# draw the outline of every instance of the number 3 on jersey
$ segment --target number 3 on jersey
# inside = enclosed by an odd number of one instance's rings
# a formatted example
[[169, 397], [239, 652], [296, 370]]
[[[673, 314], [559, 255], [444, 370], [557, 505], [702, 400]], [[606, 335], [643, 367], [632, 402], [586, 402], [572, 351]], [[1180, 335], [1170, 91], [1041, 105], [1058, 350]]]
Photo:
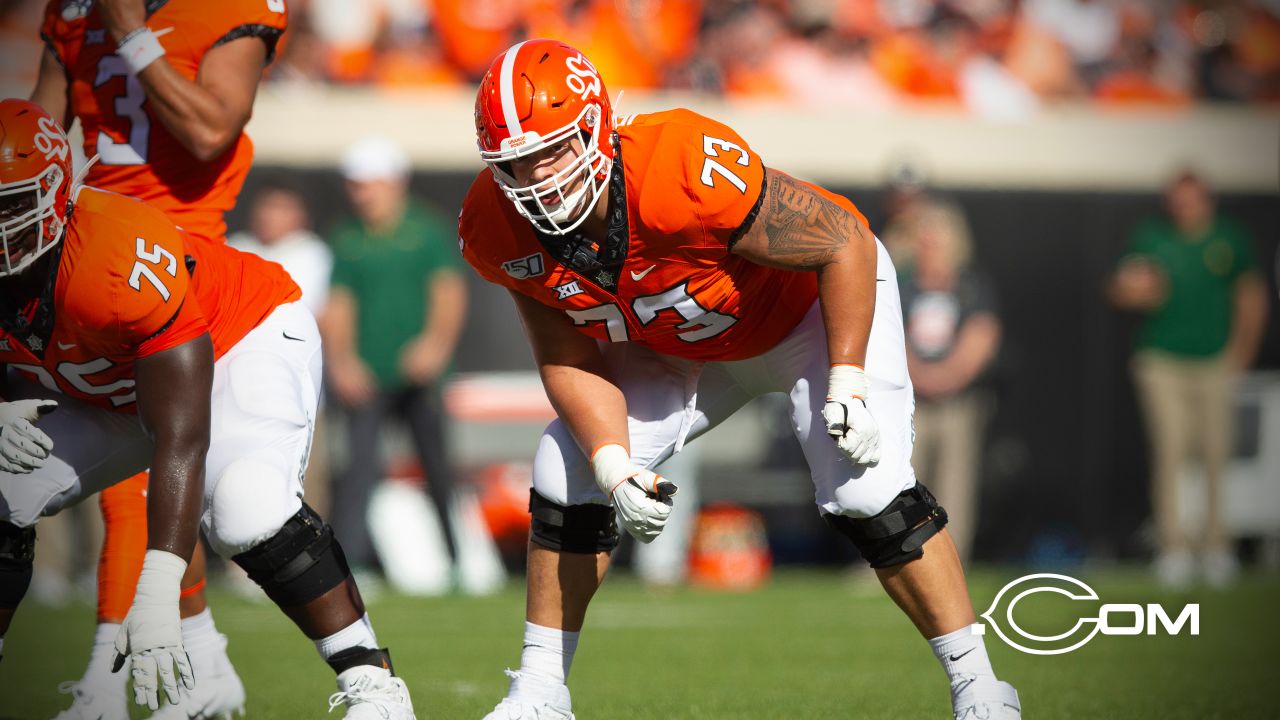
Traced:
[[139, 165], [148, 163], [148, 146], [150, 130], [150, 118], [143, 107], [147, 98], [143, 86], [136, 76], [132, 74], [124, 60], [115, 54], [101, 57], [94, 83], [96, 89], [116, 77], [125, 77], [124, 94], [114, 97], [112, 104], [115, 114], [128, 122], [128, 135], [126, 143], [117, 142], [104, 131], [99, 130], [97, 137], [97, 151], [102, 163], [106, 165]]

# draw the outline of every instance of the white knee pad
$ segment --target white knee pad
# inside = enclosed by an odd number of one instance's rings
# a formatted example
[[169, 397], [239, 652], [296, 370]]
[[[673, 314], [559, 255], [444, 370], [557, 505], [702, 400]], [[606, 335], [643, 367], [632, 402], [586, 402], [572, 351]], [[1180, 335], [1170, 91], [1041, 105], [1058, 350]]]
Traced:
[[301, 509], [301, 498], [288, 490], [291, 485], [280, 466], [257, 457], [248, 457], [233, 461], [216, 480], [204, 514], [204, 525], [207, 537], [219, 554], [229, 558], [257, 545], [278, 533], [282, 526]]
[[546, 499], [561, 505], [577, 505], [589, 503], [607, 504], [608, 500], [597, 486], [589, 463], [565, 424], [559, 420], [555, 420], [547, 428], [541, 437], [533, 463], [533, 487]]

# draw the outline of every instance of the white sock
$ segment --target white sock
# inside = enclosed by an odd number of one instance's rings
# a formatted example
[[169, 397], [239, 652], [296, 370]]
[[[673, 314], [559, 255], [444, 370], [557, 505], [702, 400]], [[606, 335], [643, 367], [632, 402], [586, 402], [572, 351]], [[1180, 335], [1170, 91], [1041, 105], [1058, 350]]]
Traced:
[[979, 624], [974, 624], [928, 641], [951, 681], [955, 680], [957, 676], [963, 674], [995, 677], [985, 646], [982, 633], [986, 628]]
[[537, 676], [561, 685], [566, 682], [579, 639], [580, 632], [568, 632], [535, 624], [526, 621], [524, 636], [520, 672]]
[[374, 649], [378, 648], [377, 640], [367, 613], [363, 617], [340, 631], [324, 638], [315, 641], [316, 647], [322, 657], [327, 660], [343, 650], [359, 647]]
[[4, 638], [3, 636], [0, 636], [0, 657], [3, 654]]
[[114, 677], [119, 679], [119, 683], [122, 693], [128, 676], [127, 670], [122, 668], [121, 672], [113, 674], [112, 669], [116, 653], [114, 643], [122, 625], [115, 623], [99, 623], [96, 627], [94, 640], [89, 661], [83, 679], [96, 681], [100, 683]]
[[193, 617], [181, 619], [181, 629], [184, 647], [187, 651], [197, 672], [214, 671], [217, 662], [225, 653], [225, 641], [217, 629], [210, 611], [208, 607]]

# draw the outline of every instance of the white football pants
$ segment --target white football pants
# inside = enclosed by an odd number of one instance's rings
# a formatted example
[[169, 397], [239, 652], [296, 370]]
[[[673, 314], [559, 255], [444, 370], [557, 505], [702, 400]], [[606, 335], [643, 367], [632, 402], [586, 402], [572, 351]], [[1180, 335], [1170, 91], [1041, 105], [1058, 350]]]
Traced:
[[[212, 395], [210, 444], [206, 460], [201, 527], [216, 550], [228, 558], [272, 537], [299, 509], [322, 377], [321, 342], [314, 318], [299, 301], [280, 306], [215, 363]], [[29, 474], [0, 473], [0, 519], [23, 527], [150, 467], [153, 448], [136, 415], [108, 411], [34, 384], [14, 381], [14, 398], [50, 398], [59, 402], [57, 410], [39, 421], [40, 428], [54, 441], [53, 453], [44, 466]]]
[[[895, 269], [879, 241], [876, 304], [865, 369], [871, 383], [867, 406], [880, 427], [881, 461], [873, 466], [855, 465], [845, 457], [827, 433], [821, 413], [826, 400], [829, 360], [820, 304], [815, 302], [801, 322], [782, 342], [764, 354], [747, 360], [705, 363], [663, 355], [636, 343], [601, 343], [611, 374], [626, 398], [632, 460], [639, 465], [654, 468], [691, 440], [719, 424], [756, 396], [774, 392], [788, 393], [792, 428], [803, 449], [815, 489], [815, 501], [822, 512], [857, 517], [873, 517], [916, 481], [912, 466], [914, 397], [907, 371], [901, 308]], [[596, 484], [588, 460], [562, 421], [555, 420], [544, 431], [534, 460], [533, 485], [548, 500], [564, 505], [609, 502]]]

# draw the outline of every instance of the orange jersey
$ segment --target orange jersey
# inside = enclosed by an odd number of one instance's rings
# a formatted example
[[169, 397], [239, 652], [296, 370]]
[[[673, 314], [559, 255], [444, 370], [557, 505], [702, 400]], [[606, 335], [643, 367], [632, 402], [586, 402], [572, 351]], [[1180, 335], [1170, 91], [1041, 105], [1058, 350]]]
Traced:
[[[620, 269], [580, 273], [556, 257], [564, 254], [536, 234], [530, 223], [520, 216], [486, 169], [470, 187], [460, 218], [460, 240], [465, 258], [484, 278], [565, 311], [583, 333], [602, 340], [639, 342], [665, 354], [700, 360], [733, 360], [755, 356], [772, 348], [797, 325], [817, 297], [816, 274], [764, 267], [729, 252], [735, 235], [750, 225], [763, 200], [765, 171], [761, 160], [731, 128], [684, 109], [620, 119], [617, 130], [619, 152], [610, 185], [611, 208], [625, 195], [625, 224], [616, 217], [609, 230], [624, 237], [626, 255]], [[847, 200], [826, 194], [846, 208], [857, 212]]]
[[[63, 65], [69, 80], [69, 112], [81, 120], [86, 157], [100, 156], [85, 181], [90, 185], [136, 197], [164, 211], [178, 225], [196, 237], [221, 241], [225, 235], [224, 213], [233, 207], [252, 162], [254, 146], [244, 133], [218, 158], [208, 163], [197, 160], [152, 113], [143, 86], [115, 53], [116, 44], [89, 0], [49, 0], [42, 29], [46, 45]], [[205, 53], [220, 44], [246, 36], [260, 37], [267, 45], [269, 59], [288, 19], [284, 0], [149, 0], [147, 25], [157, 36], [166, 53], [160, 61], [166, 61], [185, 77], [194, 81]]]
[[0, 320], [0, 361], [51, 389], [116, 411], [135, 412], [134, 360], [177, 346], [209, 332], [218, 358], [280, 305], [300, 298], [300, 290], [281, 266], [222, 245], [190, 240], [163, 213], [129, 197], [86, 187], [79, 193], [62, 242], [49, 253], [59, 253], [56, 278], [43, 297], [26, 308], [7, 308]]

